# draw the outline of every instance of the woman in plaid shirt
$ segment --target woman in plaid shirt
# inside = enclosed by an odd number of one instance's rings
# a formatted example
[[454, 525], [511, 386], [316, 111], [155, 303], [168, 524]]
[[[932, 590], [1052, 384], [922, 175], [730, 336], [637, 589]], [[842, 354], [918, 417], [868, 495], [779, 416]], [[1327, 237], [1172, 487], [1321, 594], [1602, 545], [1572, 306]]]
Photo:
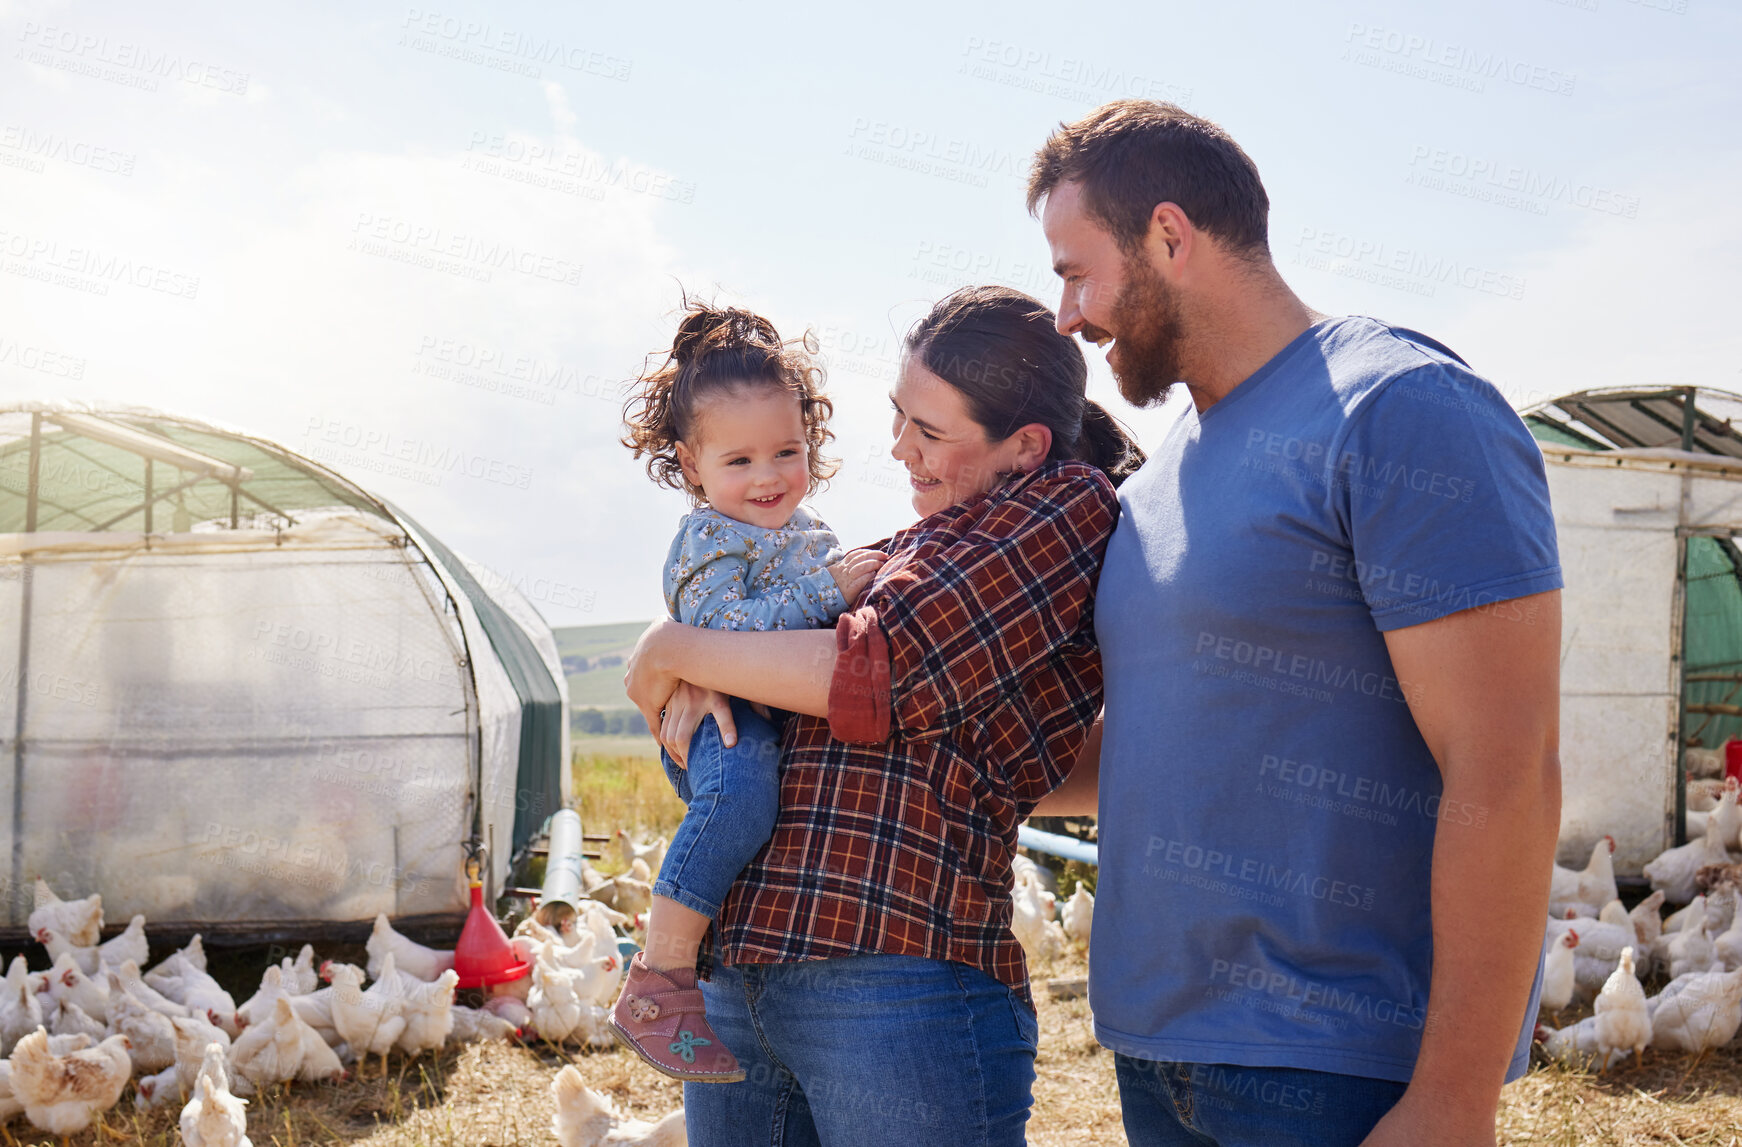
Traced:
[[[779, 810], [773, 837], [735, 883], [721, 911], [713, 976], [700, 991], [710, 1020], [748, 1072], [744, 1084], [685, 1085], [688, 1138], [697, 1147], [731, 1144], [999, 1144], [1024, 1142], [1038, 1033], [1022, 951], [1011, 933], [1010, 867], [1019, 823], [1067, 774], [1101, 705], [1102, 683], [1091, 610], [1102, 556], [1119, 514], [1113, 485], [1142, 462], [1142, 454], [1108, 414], [1087, 398], [1084, 357], [1039, 301], [1007, 288], [972, 287], [945, 298], [911, 331], [894, 391], [893, 457], [907, 469], [919, 522], [875, 546], [890, 558], [833, 632], [734, 633], [659, 622], [643, 636], [630, 663], [629, 690], [678, 760], [701, 718], [711, 711], [731, 743], [729, 694], [795, 712], [783, 735]], [[672, 993], [672, 1007], [701, 1004], [693, 990]]]

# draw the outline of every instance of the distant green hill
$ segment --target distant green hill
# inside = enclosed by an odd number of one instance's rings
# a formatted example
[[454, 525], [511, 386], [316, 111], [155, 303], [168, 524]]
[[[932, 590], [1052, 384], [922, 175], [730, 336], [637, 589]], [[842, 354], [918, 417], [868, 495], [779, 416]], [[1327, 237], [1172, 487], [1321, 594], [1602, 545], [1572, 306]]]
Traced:
[[571, 709], [594, 707], [604, 710], [632, 708], [623, 687], [624, 662], [649, 622], [630, 622], [605, 625], [553, 628], [568, 683]]

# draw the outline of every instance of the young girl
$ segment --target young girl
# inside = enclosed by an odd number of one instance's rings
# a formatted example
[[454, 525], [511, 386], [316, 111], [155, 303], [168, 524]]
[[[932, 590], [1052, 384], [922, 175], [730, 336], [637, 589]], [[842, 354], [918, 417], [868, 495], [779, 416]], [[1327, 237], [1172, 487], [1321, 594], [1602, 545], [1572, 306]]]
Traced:
[[[833, 408], [818, 388], [817, 371], [803, 350], [785, 346], [768, 320], [740, 309], [690, 304], [665, 363], [643, 377], [625, 412], [628, 445], [656, 482], [685, 490], [698, 508], [683, 518], [664, 570], [665, 596], [672, 616], [685, 624], [725, 630], [783, 630], [830, 625], [848, 609], [882, 564], [883, 554], [866, 549], [842, 553], [834, 534], [800, 502], [836, 470], [819, 450], [832, 436], [825, 423]], [[736, 745], [725, 745], [711, 716], [695, 733], [683, 768], [662, 752], [667, 775], [688, 807], [656, 880], [644, 951], [635, 955], [610, 1021], [617, 1036], [650, 1065], [674, 1078], [700, 1082], [736, 1082], [746, 1073], [708, 1025], [695, 973], [699, 945], [734, 880], [770, 837], [777, 809], [779, 732], [773, 720], [733, 698]]]

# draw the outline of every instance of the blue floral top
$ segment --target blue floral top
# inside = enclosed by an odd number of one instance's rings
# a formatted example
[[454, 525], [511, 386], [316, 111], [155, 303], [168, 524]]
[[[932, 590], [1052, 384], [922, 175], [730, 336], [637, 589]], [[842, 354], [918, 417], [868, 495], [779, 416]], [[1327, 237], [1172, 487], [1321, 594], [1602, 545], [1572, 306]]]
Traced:
[[813, 628], [832, 624], [848, 606], [827, 566], [843, 556], [836, 535], [818, 518], [802, 505], [781, 529], [767, 529], [740, 522], [705, 506], [686, 515], [672, 544], [664, 572], [665, 597], [671, 615], [682, 623], [718, 630], [780, 630]]

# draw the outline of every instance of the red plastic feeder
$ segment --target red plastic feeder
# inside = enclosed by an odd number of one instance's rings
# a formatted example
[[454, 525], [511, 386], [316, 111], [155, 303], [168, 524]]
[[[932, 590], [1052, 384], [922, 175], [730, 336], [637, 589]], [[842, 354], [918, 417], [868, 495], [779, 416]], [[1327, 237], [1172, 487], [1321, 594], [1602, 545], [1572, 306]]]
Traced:
[[470, 910], [455, 950], [454, 968], [459, 977], [457, 987], [462, 989], [487, 987], [519, 979], [529, 974], [530, 965], [516, 958], [509, 939], [495, 918], [484, 906], [481, 883], [474, 871], [470, 879]]

